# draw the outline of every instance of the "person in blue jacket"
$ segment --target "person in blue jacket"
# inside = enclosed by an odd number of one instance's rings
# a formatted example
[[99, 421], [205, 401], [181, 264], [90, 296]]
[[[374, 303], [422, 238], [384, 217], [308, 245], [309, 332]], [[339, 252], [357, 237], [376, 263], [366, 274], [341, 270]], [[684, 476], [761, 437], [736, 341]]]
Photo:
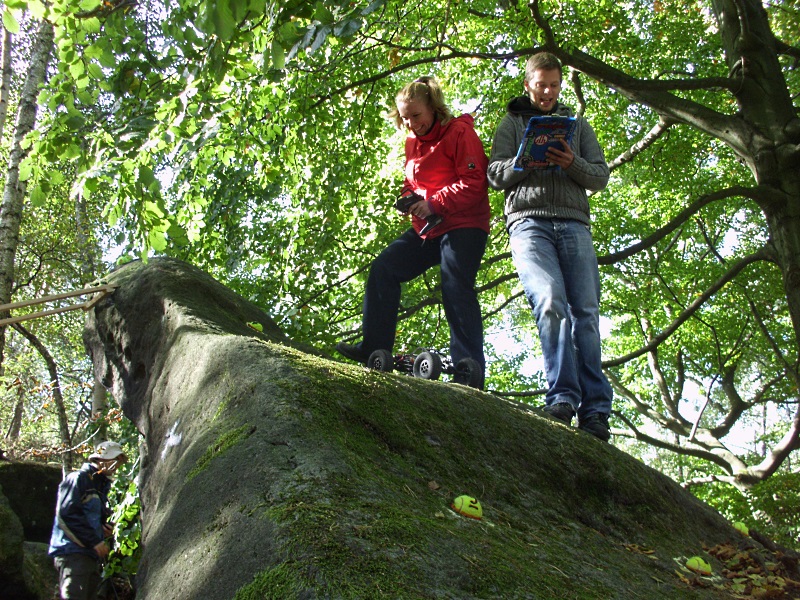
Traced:
[[53, 557], [59, 576], [59, 589], [62, 600], [94, 600], [101, 581], [101, 565], [110, 552], [105, 539], [112, 534], [113, 524], [109, 522], [108, 493], [111, 486], [111, 479], [117, 468], [128, 459], [119, 443], [108, 441], [99, 444], [94, 452], [78, 471], [70, 473], [59, 485], [55, 516], [48, 554]]

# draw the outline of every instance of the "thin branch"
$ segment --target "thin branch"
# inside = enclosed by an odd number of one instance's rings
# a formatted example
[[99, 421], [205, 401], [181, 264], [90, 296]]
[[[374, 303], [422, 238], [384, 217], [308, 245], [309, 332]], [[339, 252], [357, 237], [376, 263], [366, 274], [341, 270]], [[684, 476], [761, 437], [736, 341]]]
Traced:
[[781, 349], [771, 334], [759, 312], [754, 302], [748, 297], [750, 308], [756, 322], [760, 331], [772, 349], [773, 353], [783, 365], [785, 370], [789, 375], [794, 383], [795, 388], [800, 388], [800, 375], [795, 367], [788, 362]]
[[710, 475], [708, 476], [698, 477], [687, 480], [680, 484], [685, 490], [699, 485], [703, 485], [716, 482], [720, 482], [732, 485], [741, 491], [745, 492], [747, 490], [746, 486], [742, 486], [738, 481], [735, 476], [730, 476]]
[[739, 476], [740, 480], [747, 484], [753, 484], [764, 480], [771, 476], [780, 466], [789, 455], [793, 451], [800, 449], [800, 404], [798, 404], [798, 408], [793, 418], [791, 427], [783, 437], [773, 448], [760, 464], [748, 469], [746, 475]]
[[[714, 463], [718, 465], [731, 475], [733, 475], [733, 470], [729, 462], [714, 453], [709, 451], [686, 447], [660, 439], [645, 433], [638, 429], [634, 423], [623, 414], [615, 410], [614, 415], [625, 423], [629, 429], [633, 432], [633, 436], [628, 435], [627, 437], [632, 437], [649, 445], [672, 452], [676, 454], [696, 457]], [[616, 432], [615, 435], [625, 435]]]
[[578, 71], [573, 69], [571, 72], [571, 80], [578, 103], [576, 111], [576, 116], [582, 116], [585, 114], [586, 106], [586, 102], [581, 83], [579, 73]]
[[74, 12], [74, 18], [83, 19], [94, 17], [106, 17], [120, 10], [124, 10], [127, 8], [133, 8], [137, 6], [138, 2], [137, 0], [117, 0], [111, 2], [107, 0], [94, 9], [90, 11]]
[[775, 38], [776, 53], [789, 56], [795, 59], [795, 68], [800, 62], [800, 49]]
[[478, 58], [503, 61], [514, 59], [527, 55], [533, 54], [538, 51], [539, 47], [528, 47], [513, 52], [499, 53], [490, 53], [470, 51], [452, 51], [446, 54], [417, 59], [407, 62], [377, 73], [369, 77], [352, 82], [323, 96], [319, 96], [312, 105], [312, 109], [318, 107], [330, 101], [334, 96], [341, 95], [348, 91], [389, 77], [397, 73], [416, 68], [421, 65], [442, 63], [451, 60], [466, 58]]
[[698, 297], [660, 334], [652, 339], [643, 347], [629, 354], [602, 363], [604, 367], [618, 366], [651, 351], [667, 339], [686, 321], [690, 318], [718, 291], [737, 276], [749, 265], [759, 261], [770, 260], [771, 252], [763, 248], [758, 251], [743, 258], [732, 266], [726, 273]]
[[487, 313], [483, 317], [483, 321], [490, 317], [502, 311], [505, 307], [509, 305], [518, 299], [524, 296], [524, 291], [519, 291], [510, 297], [504, 302]]
[[621, 154], [609, 163], [609, 168], [611, 171], [632, 160], [642, 152], [654, 144], [676, 121], [663, 116], [659, 116], [658, 123], [640, 140], [629, 149]]
[[613, 371], [605, 370], [606, 375], [612, 385], [618, 394], [629, 401], [636, 409], [641, 414], [655, 423], [679, 436], [685, 436], [689, 422], [678, 413], [673, 419], [670, 419], [649, 405], [645, 403], [635, 394], [626, 387]]
[[709, 383], [706, 392], [703, 404], [700, 409], [693, 424], [690, 434], [688, 438], [690, 442], [695, 442], [697, 432], [701, 420], [710, 401], [712, 389], [718, 378], [716, 374]]
[[608, 265], [624, 260], [643, 250], [652, 246], [680, 227], [702, 208], [718, 200], [739, 196], [752, 199], [756, 202], [767, 201], [768, 197], [766, 190], [759, 187], [754, 188], [739, 186], [734, 186], [715, 191], [699, 198], [688, 206], [663, 227], [657, 230], [643, 240], [621, 251], [597, 257], [599, 264]]

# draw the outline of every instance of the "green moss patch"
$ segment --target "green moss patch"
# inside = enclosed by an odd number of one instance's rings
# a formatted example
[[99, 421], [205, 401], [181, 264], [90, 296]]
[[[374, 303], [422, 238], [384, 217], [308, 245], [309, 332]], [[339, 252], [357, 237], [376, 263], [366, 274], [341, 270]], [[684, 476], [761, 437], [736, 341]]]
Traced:
[[213, 459], [243, 441], [252, 434], [254, 430], [251, 426], [245, 425], [227, 432], [223, 434], [211, 445], [197, 462], [194, 468], [190, 470], [186, 477], [186, 482], [190, 481], [207, 467]]

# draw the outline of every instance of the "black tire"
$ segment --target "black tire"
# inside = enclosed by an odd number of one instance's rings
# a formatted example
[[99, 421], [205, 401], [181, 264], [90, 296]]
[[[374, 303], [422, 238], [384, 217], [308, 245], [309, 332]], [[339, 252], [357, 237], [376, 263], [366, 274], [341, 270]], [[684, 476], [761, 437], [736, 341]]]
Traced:
[[482, 389], [483, 374], [481, 366], [475, 359], [469, 358], [459, 360], [455, 367], [455, 372], [453, 378], [453, 382], [475, 388]]
[[391, 372], [393, 369], [393, 358], [390, 352], [386, 350], [380, 349], [371, 353], [366, 364], [367, 368], [374, 369], [383, 372]]
[[413, 367], [413, 376], [430, 380], [438, 380], [442, 371], [442, 363], [441, 358], [437, 354], [429, 352], [422, 352], [415, 359]]

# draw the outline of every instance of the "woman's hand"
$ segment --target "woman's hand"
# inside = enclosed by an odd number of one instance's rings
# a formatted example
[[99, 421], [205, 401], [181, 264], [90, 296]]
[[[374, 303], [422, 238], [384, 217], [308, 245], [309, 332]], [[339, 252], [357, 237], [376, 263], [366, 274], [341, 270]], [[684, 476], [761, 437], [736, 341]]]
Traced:
[[414, 215], [420, 218], [424, 219], [433, 214], [427, 201], [423, 200], [416, 203], [409, 208], [409, 212]]

